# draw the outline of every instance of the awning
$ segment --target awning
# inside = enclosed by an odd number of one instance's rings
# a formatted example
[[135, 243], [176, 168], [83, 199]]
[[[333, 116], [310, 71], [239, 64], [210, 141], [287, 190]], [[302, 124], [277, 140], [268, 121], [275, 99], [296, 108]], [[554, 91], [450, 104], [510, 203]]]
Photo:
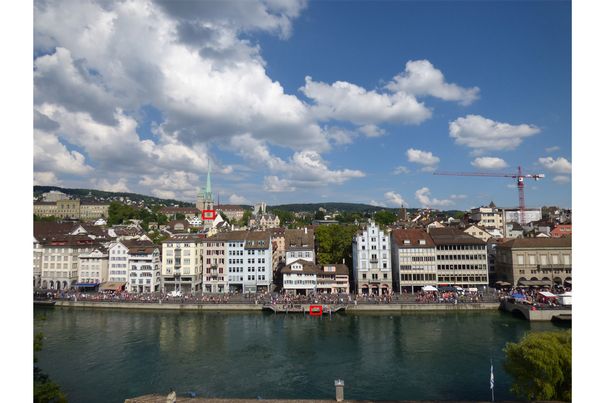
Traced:
[[102, 291], [120, 291], [127, 284], [123, 282], [104, 282], [106, 283], [102, 283], [99, 290]]
[[498, 281], [494, 284], [497, 284], [503, 286], [510, 286], [511, 284], [511, 283], [504, 281]]
[[556, 298], [557, 296], [549, 292], [545, 291], [542, 291], [537, 294], [541, 295], [546, 298]]
[[523, 280], [525, 281], [520, 281], [519, 284], [527, 286], [550, 286], [552, 282], [548, 281], [538, 280]]
[[438, 291], [438, 289], [436, 287], [429, 285], [422, 287], [422, 290], [425, 291]]
[[85, 288], [90, 287], [94, 287], [99, 286], [99, 283], [78, 283], [74, 285], [77, 287], [81, 287]]

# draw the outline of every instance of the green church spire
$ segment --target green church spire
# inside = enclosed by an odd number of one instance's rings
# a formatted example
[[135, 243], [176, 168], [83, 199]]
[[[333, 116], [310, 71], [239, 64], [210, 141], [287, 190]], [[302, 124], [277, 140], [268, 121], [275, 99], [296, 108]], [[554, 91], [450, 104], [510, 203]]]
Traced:
[[212, 197], [211, 184], [211, 176], [210, 178], [211, 172], [211, 164], [209, 160], [208, 165], [207, 179], [205, 191], [207, 197], [210, 198]]

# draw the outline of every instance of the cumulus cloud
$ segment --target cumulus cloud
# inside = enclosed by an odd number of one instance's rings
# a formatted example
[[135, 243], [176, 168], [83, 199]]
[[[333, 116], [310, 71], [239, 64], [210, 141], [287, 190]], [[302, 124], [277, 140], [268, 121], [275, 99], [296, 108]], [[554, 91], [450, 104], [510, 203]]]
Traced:
[[77, 175], [81, 176], [91, 172], [93, 168], [90, 165], [86, 164], [84, 155], [77, 151], [69, 151], [65, 145], [55, 135], [38, 130], [34, 130], [34, 170], [42, 172], [50, 172]]
[[376, 201], [372, 199], [369, 203], [370, 205], [378, 207], [385, 207], [386, 209], [387, 205], [385, 203]]
[[539, 128], [533, 125], [525, 124], [515, 125], [499, 122], [477, 115], [466, 115], [468, 116], [458, 118], [454, 121], [449, 123], [449, 135], [455, 140], [456, 144], [463, 145], [472, 148], [475, 152], [480, 153], [493, 150], [513, 150], [517, 148], [525, 138], [532, 136], [540, 132]]
[[543, 157], [539, 158], [538, 162], [544, 167], [549, 170], [556, 173], [565, 174], [570, 174], [572, 169], [572, 165], [567, 159], [563, 157], [556, 158], [550, 157]]
[[296, 188], [290, 184], [290, 181], [283, 179], [281, 179], [276, 176], [268, 176], [264, 178], [264, 183], [263, 190], [270, 192], [293, 192]]
[[450, 199], [455, 200], [459, 200], [466, 199], [467, 197], [467, 195], [463, 194], [452, 194], [451, 196], [450, 194]]
[[495, 157], [479, 157], [474, 159], [470, 164], [476, 167], [483, 169], [499, 169], [507, 167], [508, 165], [503, 159]]
[[251, 203], [246, 197], [238, 195], [234, 193], [235, 194], [231, 194], [229, 198], [229, 203], [238, 205], [241, 204], [250, 205]]
[[274, 189], [285, 189], [289, 191], [299, 188], [305, 188], [323, 186], [331, 184], [341, 184], [351, 179], [366, 176], [362, 171], [349, 169], [331, 170], [318, 152], [311, 150], [305, 150], [294, 153], [290, 159], [286, 161], [272, 154], [265, 143], [254, 138], [248, 134], [234, 137], [231, 142], [231, 148], [243, 158], [257, 165], [266, 167], [270, 172], [278, 174], [286, 178], [279, 178], [275, 176], [269, 176], [265, 178], [265, 188], [278, 191]]
[[46, 171], [35, 171], [34, 174], [34, 185], [41, 186], [57, 186], [63, 184], [56, 176], [54, 172]]
[[553, 178], [553, 181], [559, 183], [563, 184], [568, 183], [572, 180], [571, 179], [569, 176], [563, 175], [558, 175]]
[[97, 188], [104, 191], [115, 192], [130, 192], [127, 182], [127, 178], [119, 178], [117, 182], [113, 183], [106, 179], [97, 180], [99, 179], [93, 179], [91, 183]]
[[407, 150], [407, 155], [408, 161], [418, 164], [423, 165], [422, 171], [427, 172], [431, 172], [435, 170], [437, 165], [440, 161], [439, 157], [435, 156], [430, 152], [411, 148]]
[[403, 166], [398, 166], [394, 168], [393, 174], [397, 175], [410, 173], [410, 171], [407, 167]]
[[342, 81], [338, 81], [332, 84], [328, 84], [321, 82], [316, 82], [309, 75], [305, 79], [305, 86], [300, 88], [304, 95], [315, 102], [311, 107], [312, 115], [321, 120], [339, 120], [350, 121], [362, 126], [389, 122], [393, 123], [418, 124], [431, 117], [431, 112], [424, 104], [420, 102], [412, 95], [402, 92], [392, 94], [388, 93], [380, 93], [373, 90], [369, 91], [357, 85]]
[[369, 125], [365, 125], [358, 128], [359, 131], [364, 134], [368, 137], [379, 137], [385, 134], [385, 130], [382, 129], [377, 126], [372, 124], [367, 124]]
[[392, 191], [391, 191], [384, 193], [384, 196], [387, 202], [388, 203], [393, 206], [399, 207], [403, 206], [404, 207], [408, 207], [408, 205], [401, 195]]
[[393, 81], [388, 84], [387, 88], [394, 92], [401, 91], [420, 96], [425, 96], [429, 95], [447, 101], [458, 101], [463, 105], [468, 105], [478, 99], [480, 91], [478, 87], [464, 88], [452, 83], [447, 83], [442, 72], [434, 67], [428, 60], [407, 61], [404, 72], [394, 77]]
[[429, 187], [424, 187], [419, 189], [415, 192], [415, 196], [419, 203], [424, 207], [445, 207], [453, 205], [455, 203], [451, 200], [447, 199], [442, 199], [430, 198], [431, 194]]

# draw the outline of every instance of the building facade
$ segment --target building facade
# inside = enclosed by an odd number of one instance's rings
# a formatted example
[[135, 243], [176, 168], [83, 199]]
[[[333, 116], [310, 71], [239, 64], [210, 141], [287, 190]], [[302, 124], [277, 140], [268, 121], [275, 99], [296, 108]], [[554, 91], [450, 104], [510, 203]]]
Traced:
[[390, 236], [383, 231], [375, 222], [370, 220], [365, 229], [357, 234], [353, 240], [353, 272], [356, 291], [359, 294], [374, 294], [381, 295], [390, 294], [392, 290], [391, 251]]
[[391, 236], [393, 288], [396, 293], [409, 292], [413, 293], [421, 290], [422, 287], [428, 285], [437, 286], [437, 276], [436, 247], [431, 237], [425, 231], [418, 229], [396, 229], [391, 232]]
[[109, 265], [109, 255], [107, 250], [103, 247], [98, 247], [89, 252], [80, 254], [78, 257], [79, 261], [78, 272], [78, 280], [77, 284], [81, 287], [89, 286], [93, 288], [107, 281], [108, 281]]
[[307, 295], [316, 291], [317, 285], [317, 279], [318, 267], [313, 263], [303, 259], [299, 259], [287, 265], [282, 269], [283, 281], [283, 291], [288, 294]]
[[482, 240], [482, 241], [487, 242], [492, 236], [491, 234], [484, 229], [479, 227], [478, 225], [472, 225], [467, 228], [463, 231], [467, 234]]
[[118, 241], [110, 244], [108, 248], [109, 263], [108, 272], [108, 281], [114, 283], [119, 283], [125, 286], [128, 282], [128, 247], [124, 245], [123, 241]]
[[226, 243], [229, 292], [251, 293], [270, 291], [273, 280], [272, 269], [272, 246], [270, 234], [264, 231], [235, 231], [218, 234], [217, 236], [223, 236]]
[[349, 273], [349, 268], [344, 264], [328, 264], [330, 265], [318, 266], [317, 269], [317, 282], [316, 293], [322, 293], [333, 294], [342, 293], [349, 294], [350, 290]]
[[208, 238], [202, 240], [203, 288], [203, 293], [225, 293], [228, 289], [227, 280], [226, 247], [226, 239], [219, 234], [215, 236]]
[[459, 286], [465, 288], [482, 288], [488, 286], [488, 264], [487, 247], [486, 242], [467, 234], [460, 230], [449, 228], [431, 229], [429, 233], [436, 247], [437, 267], [437, 281], [439, 285], [446, 285]]
[[41, 241], [40, 243], [42, 262], [41, 288], [59, 290], [65, 290], [74, 288], [78, 281], [78, 275], [79, 255], [90, 252], [99, 245], [92, 239], [85, 235], [70, 236], [58, 237]]
[[170, 238], [162, 242], [161, 288], [165, 292], [180, 291], [184, 293], [195, 293], [201, 290], [203, 281], [202, 268], [202, 246], [203, 238], [196, 234], [175, 234]]
[[238, 221], [242, 219], [243, 219], [245, 209], [240, 206], [234, 205], [221, 205], [217, 210], [225, 214], [229, 221], [238, 220]]
[[109, 213], [109, 204], [97, 202], [75, 199], [61, 199], [51, 202], [44, 201], [40, 202], [34, 202], [34, 214], [41, 217], [47, 217], [52, 216], [67, 219], [76, 219], [88, 221], [104, 217], [108, 217]]
[[498, 245], [496, 249], [496, 275], [498, 280], [508, 282], [515, 286], [536, 286], [571, 285], [572, 277], [572, 253], [570, 236], [561, 238], [525, 238], [511, 240]]
[[315, 243], [314, 231], [305, 227], [304, 229], [286, 229], [284, 232], [285, 262], [286, 266], [297, 260], [302, 259], [315, 264], [315, 248], [314, 241]]
[[124, 245], [128, 248], [128, 280], [127, 291], [134, 293], [146, 293], [157, 292], [161, 290], [161, 265], [160, 248], [149, 241], [124, 241]]
[[270, 213], [260, 214], [252, 216], [249, 221], [249, 227], [258, 229], [265, 230], [273, 228], [278, 228], [280, 225], [280, 220], [278, 216]]
[[497, 208], [492, 202], [488, 207], [484, 206], [476, 208], [471, 209], [470, 213], [470, 217], [475, 223], [478, 226], [486, 228], [496, 228], [502, 231], [504, 230], [504, 223], [503, 219], [502, 210]]

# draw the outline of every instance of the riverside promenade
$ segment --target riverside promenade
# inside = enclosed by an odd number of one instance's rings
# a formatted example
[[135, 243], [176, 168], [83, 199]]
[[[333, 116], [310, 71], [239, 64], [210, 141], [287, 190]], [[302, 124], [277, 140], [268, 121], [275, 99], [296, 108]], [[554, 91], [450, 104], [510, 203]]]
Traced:
[[[267, 305], [251, 303], [225, 303], [221, 304], [187, 303], [164, 302], [160, 303], [138, 302], [97, 301], [57, 300], [54, 306], [68, 308], [116, 309], [147, 310], [171, 310], [205, 312], [219, 311], [232, 312], [259, 312], [263, 309], [281, 313], [308, 313], [311, 304], [301, 304], [299, 309], [285, 309], [273, 310]], [[478, 310], [497, 310], [501, 304], [495, 302], [485, 302], [481, 303], [461, 303], [457, 304], [445, 303], [424, 303], [420, 304], [408, 303], [373, 304], [349, 304], [345, 305], [335, 304], [321, 304], [325, 315], [331, 311], [335, 314], [337, 310], [342, 311], [353, 313], [387, 312], [392, 313], [418, 311], [455, 311]]]

